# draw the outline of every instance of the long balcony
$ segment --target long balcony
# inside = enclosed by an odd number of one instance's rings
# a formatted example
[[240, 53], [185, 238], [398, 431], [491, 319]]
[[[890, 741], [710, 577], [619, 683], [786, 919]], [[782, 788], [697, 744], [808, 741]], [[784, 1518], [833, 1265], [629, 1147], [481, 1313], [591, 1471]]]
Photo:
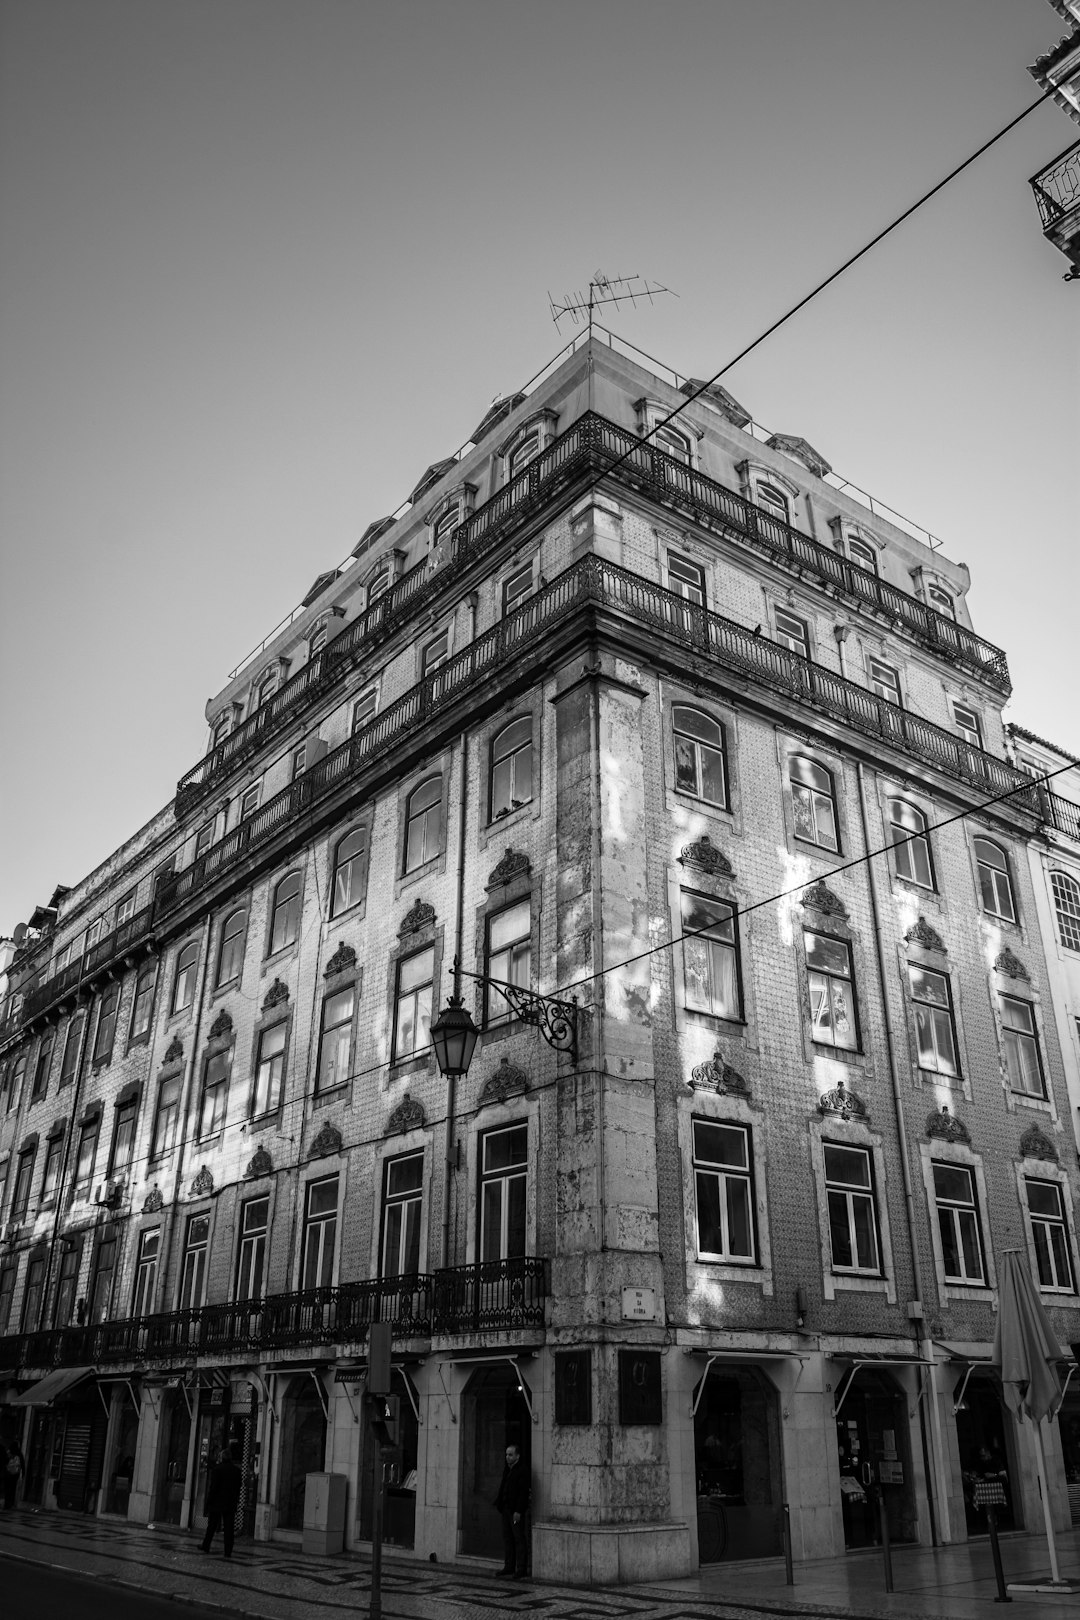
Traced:
[[153, 904], [135, 913], [61, 970], [26, 995], [23, 1007], [23, 1018], [27, 1021], [39, 1015], [49, 1007], [125, 958], [153, 946]]
[[181, 871], [161, 878], [155, 902], [159, 919], [239, 864], [252, 852], [338, 792], [344, 783], [364, 773], [378, 757], [409, 739], [456, 700], [469, 697], [542, 639], [550, 628], [588, 606], [610, 609], [672, 642], [681, 643], [722, 666], [842, 722], [992, 796], [1019, 791], [1015, 801], [1037, 815], [1037, 793], [1028, 775], [952, 733], [899, 707], [715, 613], [690, 606], [683, 598], [593, 554], [579, 561], [413, 688]]
[[976, 675], [999, 692], [1011, 690], [1005, 653], [977, 635], [701, 473], [695, 472], [597, 413], [586, 413], [552, 443], [547, 450], [456, 529], [451, 560], [433, 571], [426, 560], [411, 570], [279, 689], [275, 696], [243, 722], [178, 781], [176, 811], [182, 817], [207, 796], [213, 786], [343, 677], [344, 673], [433, 598], [445, 592], [448, 581], [488, 553], [509, 532], [584, 473], [605, 471], [667, 505], [692, 512], [699, 520], [739, 539], [764, 555], [884, 616], [934, 653]]
[[1080, 272], [1080, 141], [1062, 153], [1030, 180], [1040, 214], [1044, 235], [1070, 259], [1076, 271]]
[[395, 1338], [408, 1339], [543, 1327], [547, 1294], [547, 1262], [541, 1257], [522, 1257], [398, 1278], [348, 1282], [337, 1286], [279, 1294], [251, 1300], [0, 1338], [0, 1366], [7, 1368], [97, 1367], [153, 1364], [172, 1367], [195, 1361], [282, 1350], [353, 1344], [363, 1339], [373, 1322], [391, 1321]]

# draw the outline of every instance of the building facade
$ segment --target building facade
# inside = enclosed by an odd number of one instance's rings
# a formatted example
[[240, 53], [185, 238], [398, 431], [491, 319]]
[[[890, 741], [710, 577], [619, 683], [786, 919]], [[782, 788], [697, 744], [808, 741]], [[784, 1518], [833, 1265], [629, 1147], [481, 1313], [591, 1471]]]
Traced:
[[[362, 1416], [369, 1325], [392, 1321], [402, 1430], [388, 1461], [388, 1539], [424, 1558], [500, 1554], [494, 1497], [506, 1443], [519, 1443], [533, 1475], [533, 1572], [609, 1582], [779, 1551], [785, 1510], [799, 1560], [870, 1543], [880, 1495], [896, 1540], [958, 1541], [986, 1527], [972, 1482], [989, 1474], [1005, 1481], [1005, 1523], [1040, 1523], [1030, 1439], [1005, 1411], [990, 1363], [1000, 1251], [1028, 1251], [1062, 1340], [1077, 1339], [1076, 1144], [1038, 866], [1054, 837], [1043, 792], [1007, 753], [1005, 656], [971, 629], [965, 568], [852, 498], [805, 439], [762, 432], [726, 390], [661, 378], [607, 339], [591, 338], [488, 413], [464, 451], [427, 469], [400, 515], [370, 525], [346, 568], [319, 576], [297, 614], [208, 704], [209, 746], [165, 809], [98, 870], [36, 912], [10, 964], [0, 1037], [0, 1361], [4, 1426], [24, 1435], [31, 1503], [200, 1527], [207, 1460], [224, 1437], [241, 1448], [244, 1530], [261, 1538], [299, 1536], [309, 1473], [346, 1476], [348, 1544], [369, 1538], [377, 1456]], [[428, 1031], [457, 981], [482, 1034], [469, 1072], [451, 1086], [436, 1070]], [[1069, 1521], [1065, 1428], [1050, 1444], [1055, 1514]], [[499, 984], [570, 1002], [538, 1026]]]
[[[1063, 279], [1074, 280], [1080, 277], [1080, 141], [1075, 140], [1041, 169], [1030, 181], [1046, 239], [1068, 258], [1071, 267]], [[1080, 123], [1080, 0], [1049, 0], [1055, 10], [1069, 25], [1069, 31], [1028, 69], [1037, 82], [1075, 123]]]

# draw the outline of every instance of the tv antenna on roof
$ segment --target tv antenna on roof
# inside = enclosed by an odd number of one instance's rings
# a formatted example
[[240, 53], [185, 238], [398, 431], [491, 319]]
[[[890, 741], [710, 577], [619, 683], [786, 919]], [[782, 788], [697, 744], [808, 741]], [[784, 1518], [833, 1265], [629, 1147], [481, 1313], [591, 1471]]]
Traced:
[[587, 318], [590, 338], [592, 334], [594, 309], [600, 305], [619, 304], [629, 301], [636, 306], [639, 300], [654, 302], [657, 295], [679, 296], [670, 289], [636, 274], [610, 278], [597, 270], [588, 284], [588, 295], [565, 295], [559, 304], [548, 294], [553, 320], [557, 327], [562, 317], [569, 315], [576, 325]]

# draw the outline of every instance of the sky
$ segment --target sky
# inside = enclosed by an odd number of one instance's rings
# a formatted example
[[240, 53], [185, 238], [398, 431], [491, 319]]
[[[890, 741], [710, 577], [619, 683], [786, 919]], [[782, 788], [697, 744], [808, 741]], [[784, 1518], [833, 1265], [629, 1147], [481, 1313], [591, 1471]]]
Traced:
[[[491, 401], [526, 381], [573, 335], [552, 325], [547, 295], [585, 287], [592, 272], [645, 275], [679, 294], [610, 318], [620, 334], [682, 373], [709, 377], [833, 268], [1040, 93], [1025, 68], [1066, 30], [1046, 0], [520, 0], [0, 0], [0, 935], [89, 871], [171, 799], [177, 778], [206, 750], [205, 700], [376, 518], [396, 508], [428, 465], [465, 442]], [[969, 565], [974, 628], [1007, 651], [1015, 690], [1006, 716], [1080, 755], [1075, 666], [1078, 285], [1062, 281], [1067, 261], [1044, 241], [1027, 179], [1080, 135], [1063, 111], [1046, 104], [723, 380], [771, 430], [803, 435], [844, 475], [943, 539], [946, 554]]]

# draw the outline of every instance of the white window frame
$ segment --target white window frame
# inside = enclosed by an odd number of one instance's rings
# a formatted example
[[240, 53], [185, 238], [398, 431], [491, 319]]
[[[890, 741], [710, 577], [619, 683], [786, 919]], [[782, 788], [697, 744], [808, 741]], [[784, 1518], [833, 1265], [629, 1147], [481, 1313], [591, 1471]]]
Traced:
[[[990, 1205], [982, 1158], [964, 1143], [935, 1140], [919, 1143], [938, 1296], [945, 1309], [952, 1303], [994, 1300], [998, 1286], [993, 1237], [989, 1224]], [[944, 1260], [937, 1217], [936, 1192], [933, 1171], [934, 1161], [955, 1163], [971, 1170], [976, 1185], [977, 1205], [980, 1215], [986, 1280], [984, 1285], [951, 1283], [945, 1276]]]
[[[1043, 1295], [1056, 1306], [1080, 1310], [1080, 1295], [1077, 1282], [1078, 1274], [1077, 1263], [1078, 1247], [1072, 1191], [1067, 1173], [1058, 1163], [1025, 1157], [1016, 1164], [1018, 1196], [1023, 1213], [1025, 1237], [1033, 1279]], [[1072, 1271], [1072, 1287], [1067, 1289], [1044, 1285], [1040, 1279], [1027, 1184], [1031, 1180], [1052, 1183], [1058, 1188], [1066, 1234], [1069, 1261]]]

